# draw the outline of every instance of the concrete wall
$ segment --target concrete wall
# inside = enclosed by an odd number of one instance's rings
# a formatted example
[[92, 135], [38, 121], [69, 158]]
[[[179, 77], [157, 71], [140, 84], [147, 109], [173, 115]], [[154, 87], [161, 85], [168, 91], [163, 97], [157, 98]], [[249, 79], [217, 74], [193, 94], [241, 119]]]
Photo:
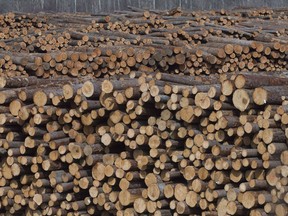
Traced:
[[49, 11], [52, 12], [85, 12], [89, 13], [106, 12], [111, 12], [117, 10], [126, 10], [128, 5], [141, 8], [148, 9], [157, 9], [162, 10], [174, 8], [179, 6], [184, 9], [200, 10], [219, 9], [223, 8], [227, 9], [231, 9], [239, 7], [271, 7], [275, 8], [284, 7], [288, 7], [288, 0], [0, 0], [0, 12], [16, 11], [29, 12]]

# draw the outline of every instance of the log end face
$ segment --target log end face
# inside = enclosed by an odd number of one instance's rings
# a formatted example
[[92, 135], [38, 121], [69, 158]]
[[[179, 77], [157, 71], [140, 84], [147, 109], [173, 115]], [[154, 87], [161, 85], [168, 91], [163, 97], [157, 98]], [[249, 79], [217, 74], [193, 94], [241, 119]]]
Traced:
[[92, 169], [92, 177], [96, 180], [100, 181], [104, 179], [105, 175], [105, 166], [101, 163], [97, 163], [97, 165], [96, 163]]
[[146, 209], [146, 201], [142, 198], [137, 198], [134, 203], [133, 206], [136, 212], [139, 213], [143, 213]]
[[177, 184], [175, 187], [174, 195], [177, 201], [178, 200], [180, 202], [184, 201], [188, 192], [188, 188], [183, 184]]
[[176, 209], [177, 213], [182, 214], [184, 214], [185, 210], [185, 206], [184, 202], [178, 202], [177, 205]]
[[185, 201], [189, 207], [193, 207], [191, 208], [195, 207], [198, 202], [198, 197], [199, 195], [193, 191], [189, 191], [186, 196]]
[[113, 84], [108, 80], [104, 80], [101, 85], [101, 87], [102, 91], [108, 94], [113, 92]]
[[69, 84], [65, 84], [63, 87], [63, 94], [65, 99], [67, 99], [67, 100], [72, 98], [73, 96], [73, 89], [71, 85]]
[[174, 193], [174, 189], [172, 185], [165, 185], [164, 189], [163, 193], [164, 191], [164, 195], [166, 198], [170, 198], [173, 197]]
[[184, 177], [186, 180], [190, 180], [194, 179], [195, 175], [195, 168], [192, 166], [187, 166], [186, 168], [185, 166], [184, 173]]
[[273, 138], [273, 131], [270, 129], [265, 129], [263, 132], [263, 137], [262, 138], [265, 144], [270, 144], [272, 142]]
[[226, 96], [230, 96], [233, 92], [234, 88], [233, 84], [230, 80], [226, 80], [222, 83], [221, 90], [222, 94]]
[[0, 125], [4, 125], [6, 121], [6, 119], [7, 119], [5, 114], [0, 114]]
[[245, 111], [247, 108], [250, 102], [250, 98], [248, 94], [245, 90], [241, 89], [237, 89], [234, 93], [232, 98], [233, 104], [237, 109], [241, 111]]
[[99, 192], [98, 191], [97, 187], [93, 187], [95, 186], [89, 188], [89, 195], [93, 198], [97, 197]]
[[287, 151], [283, 151], [281, 154], [280, 158], [283, 165], [288, 165], [288, 151], [286, 150]]
[[0, 88], [4, 88], [6, 85], [6, 78], [4, 77], [0, 77]]
[[235, 81], [235, 84], [236, 88], [240, 89], [244, 87], [245, 85], [245, 78], [241, 73], [240, 75], [236, 75], [238, 76], [236, 77], [234, 83]]
[[7, 96], [3, 93], [0, 92], [0, 104], [4, 104], [6, 102]]
[[45, 106], [47, 102], [48, 98], [47, 100], [47, 95], [42, 91], [37, 91], [33, 96], [33, 100], [34, 104], [36, 104], [38, 106]]
[[49, 160], [44, 160], [42, 163], [42, 168], [46, 171], [48, 171], [49, 170], [51, 165]]
[[227, 206], [227, 213], [231, 215], [235, 215], [237, 211], [237, 206], [235, 202], [229, 202]]
[[88, 98], [92, 96], [94, 92], [94, 87], [91, 81], [87, 81], [83, 84], [82, 89], [82, 94], [86, 97]]
[[287, 205], [283, 204], [277, 204], [276, 206], [275, 213], [276, 211], [276, 215], [280, 216], [284, 216], [287, 215], [287, 211], [288, 211]]
[[225, 45], [224, 49], [226, 54], [230, 55], [234, 52], [234, 48], [233, 45], [229, 44], [228, 44], [226, 45]]
[[9, 180], [13, 178], [13, 175], [11, 167], [6, 164], [5, 163], [2, 167], [2, 174], [5, 179]]
[[256, 201], [255, 197], [252, 192], [245, 192], [243, 195], [243, 199], [242, 203], [245, 208], [250, 209], [255, 205]]
[[225, 49], [220, 48], [222, 49], [219, 49], [218, 53], [217, 51], [217, 56], [222, 59], [226, 58], [226, 54], [224, 50]]
[[160, 194], [160, 190], [157, 184], [153, 184], [149, 186], [148, 189], [148, 197], [153, 201], [155, 201], [159, 198]]
[[15, 177], [20, 175], [21, 170], [20, 169], [20, 165], [19, 165], [15, 163], [11, 166], [12, 173], [14, 177], [15, 175]]
[[223, 216], [227, 215], [227, 207], [228, 203], [227, 199], [223, 198], [222, 198], [218, 204], [217, 208], [217, 212], [219, 216]]
[[267, 100], [267, 91], [264, 89], [260, 87], [258, 88], [256, 88], [253, 93], [253, 97], [254, 103], [258, 105], [262, 105], [266, 104]]
[[267, 183], [271, 186], [275, 186], [276, 184], [280, 179], [278, 175], [276, 174], [276, 170], [274, 169], [270, 169], [272, 170], [269, 170], [266, 176]]
[[101, 143], [102, 143], [106, 146], [108, 146], [112, 141], [112, 140], [111, 136], [107, 133], [105, 134], [101, 137]]
[[41, 205], [43, 201], [42, 196], [41, 194], [35, 194], [33, 198], [33, 200], [39, 207]]
[[128, 206], [130, 203], [130, 198], [131, 196], [129, 192], [130, 191], [124, 190], [120, 192], [119, 195], [119, 200], [121, 204], [121, 205], [126, 206]]

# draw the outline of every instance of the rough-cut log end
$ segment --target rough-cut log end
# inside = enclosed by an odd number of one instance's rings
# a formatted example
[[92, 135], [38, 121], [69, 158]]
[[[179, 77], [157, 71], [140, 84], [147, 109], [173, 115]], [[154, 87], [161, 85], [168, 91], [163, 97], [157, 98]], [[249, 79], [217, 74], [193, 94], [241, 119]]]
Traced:
[[263, 132], [262, 138], [264, 142], [264, 143], [268, 144], [272, 142], [273, 138], [273, 131], [270, 129], [265, 129]]
[[71, 85], [69, 84], [65, 84], [63, 87], [63, 94], [65, 99], [67, 100], [72, 98], [73, 96], [73, 89]]
[[256, 201], [256, 199], [253, 193], [254, 192], [246, 192], [243, 194], [243, 198], [242, 203], [245, 208], [250, 209], [255, 205]]
[[229, 44], [225, 45], [224, 49], [226, 54], [231, 55], [234, 51], [233, 45]]
[[222, 83], [221, 90], [222, 94], [226, 96], [228, 96], [232, 95], [234, 88], [233, 84], [230, 80], [226, 80]]
[[256, 88], [253, 93], [253, 99], [254, 103], [258, 105], [262, 105], [266, 104], [268, 95], [266, 90], [260, 87], [258, 88]]
[[43, 201], [42, 196], [41, 194], [36, 194], [37, 195], [34, 195], [33, 200], [39, 207], [41, 205]]
[[288, 165], [288, 151], [286, 150], [287, 151], [283, 151], [281, 154], [280, 158], [283, 165]]
[[101, 163], [97, 163], [94, 167], [93, 165], [92, 172], [92, 177], [97, 180], [100, 181], [104, 179], [105, 175], [105, 166]]
[[188, 188], [183, 184], [176, 184], [174, 194], [174, 198], [175, 196], [176, 200], [180, 201], [180, 202], [185, 200], [188, 192]]
[[33, 100], [34, 104], [36, 104], [38, 106], [42, 106], [46, 105], [48, 98], [47, 100], [47, 95], [42, 91], [37, 91], [33, 96]]
[[287, 205], [285, 204], [277, 204], [276, 206], [275, 213], [276, 211], [276, 215], [280, 216], [284, 216], [287, 215], [288, 209]]
[[266, 177], [267, 183], [271, 186], [275, 186], [276, 184], [280, 179], [276, 173], [276, 170], [274, 169], [272, 169], [268, 171], [266, 175]]
[[18, 116], [18, 113], [21, 108], [22, 104], [20, 101], [21, 100], [16, 100], [12, 101], [9, 105], [9, 107], [10, 113], [14, 116]]
[[112, 93], [113, 89], [113, 84], [108, 80], [104, 80], [101, 85], [101, 87], [102, 91], [108, 94], [108, 93]]
[[240, 75], [236, 75], [238, 76], [236, 77], [234, 83], [235, 81], [235, 84], [236, 88], [240, 89], [244, 87], [245, 85], [245, 78], [241, 73]]
[[242, 111], [245, 111], [247, 108], [250, 102], [250, 98], [248, 94], [245, 90], [241, 89], [239, 89], [235, 91], [233, 95], [232, 102], [233, 100], [233, 104], [238, 110]]
[[160, 190], [157, 184], [151, 184], [148, 188], [148, 197], [153, 201], [155, 201], [159, 198], [160, 194]]
[[217, 207], [217, 212], [219, 216], [223, 216], [227, 215], [227, 210], [228, 200], [224, 198], [222, 198], [218, 204]]
[[196, 174], [195, 169], [193, 166], [187, 166], [186, 168], [185, 166], [184, 173], [184, 178], [187, 180], [193, 180], [195, 176], [195, 172]]
[[128, 206], [130, 204], [131, 194], [128, 192], [130, 191], [124, 190], [120, 192], [119, 195], [119, 200], [121, 204], [121, 205], [126, 206]]
[[207, 97], [207, 93], [199, 92], [201, 93], [197, 93], [195, 97], [195, 104], [203, 109], [207, 109], [210, 105], [210, 100], [208, 96]]
[[6, 97], [5, 93], [0, 92], [0, 104], [4, 104], [6, 102], [7, 96]]
[[146, 203], [145, 199], [141, 198], [137, 198], [134, 203], [133, 206], [136, 212], [139, 213], [143, 213], [146, 209]]
[[193, 121], [194, 115], [194, 110], [192, 106], [187, 106], [189, 107], [186, 107], [180, 110], [180, 115], [182, 120], [186, 122], [191, 123]]
[[82, 89], [82, 94], [86, 97], [88, 98], [92, 96], [94, 92], [94, 87], [92, 82], [91, 81], [87, 81], [83, 84]]
[[6, 85], [6, 78], [4, 77], [0, 77], [0, 88], [4, 88]]

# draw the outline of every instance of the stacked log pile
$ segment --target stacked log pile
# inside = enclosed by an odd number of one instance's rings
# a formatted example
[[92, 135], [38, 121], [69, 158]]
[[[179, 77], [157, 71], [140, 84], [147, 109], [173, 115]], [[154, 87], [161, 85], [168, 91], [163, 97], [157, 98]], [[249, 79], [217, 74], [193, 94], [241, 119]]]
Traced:
[[90, 16], [86, 15], [52, 14], [39, 14], [36, 18], [23, 14], [7, 14], [0, 17], [2, 28], [0, 47], [3, 51], [0, 57], [1, 71], [11, 76], [32, 74], [44, 78], [58, 75], [81, 76], [89, 74], [97, 77], [110, 76], [116, 74], [128, 74], [132, 70], [156, 71], [190, 75], [208, 74], [241, 71], [279, 71], [287, 69], [286, 55], [287, 33], [286, 24], [287, 12], [283, 10], [271, 11], [267, 10], [252, 12], [242, 11], [234, 12], [230, 14], [226, 11], [201, 13], [176, 11], [165, 12], [122, 12], [118, 14]]
[[288, 52], [287, 21], [287, 9], [261, 10], [190, 12], [177, 9], [169, 11], [142, 11], [131, 7], [131, 11], [100, 15], [38, 14], [34, 17], [28, 14], [5, 14], [0, 16], [1, 35], [0, 56], [0, 214], [7, 215], [23, 214], [28, 215], [241, 215], [287, 215], [288, 192], [288, 99], [287, 56]]

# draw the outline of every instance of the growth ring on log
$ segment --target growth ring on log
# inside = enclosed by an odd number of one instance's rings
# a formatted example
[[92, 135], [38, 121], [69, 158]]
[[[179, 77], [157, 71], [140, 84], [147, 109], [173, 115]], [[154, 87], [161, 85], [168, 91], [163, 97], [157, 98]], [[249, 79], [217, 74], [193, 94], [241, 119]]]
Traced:
[[237, 109], [241, 111], [245, 111], [247, 108], [250, 102], [250, 98], [248, 94], [245, 90], [241, 89], [238, 89], [234, 92], [232, 100], [234, 105]]

